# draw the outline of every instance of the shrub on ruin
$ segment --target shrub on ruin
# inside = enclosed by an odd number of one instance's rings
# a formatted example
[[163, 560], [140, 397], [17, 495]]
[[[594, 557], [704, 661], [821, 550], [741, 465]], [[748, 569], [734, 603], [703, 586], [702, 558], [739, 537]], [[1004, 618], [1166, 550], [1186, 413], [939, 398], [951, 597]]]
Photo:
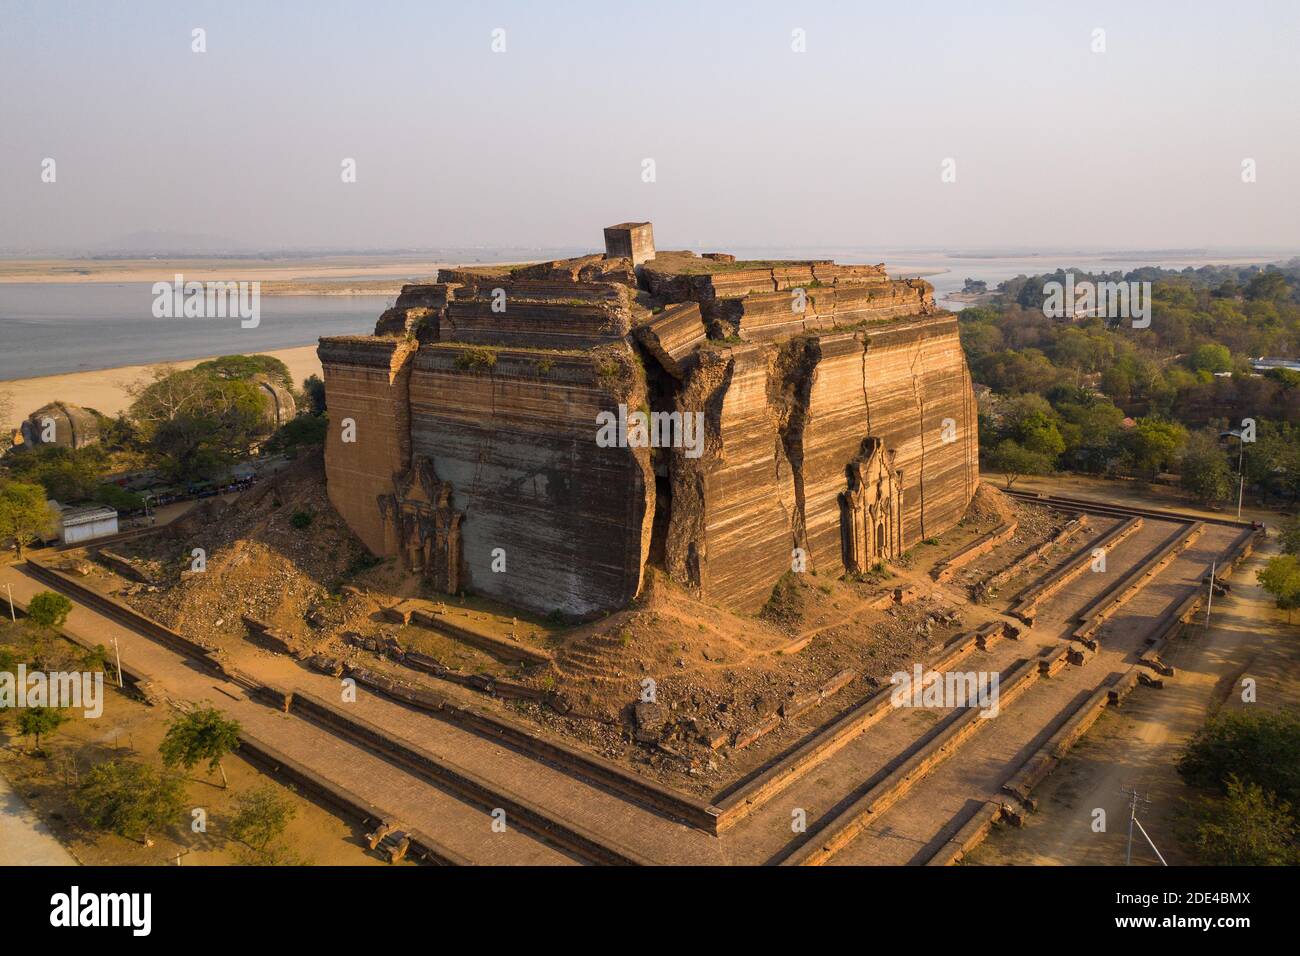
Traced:
[[123, 760], [114, 760], [95, 766], [85, 774], [74, 798], [79, 810], [89, 825], [146, 843], [150, 834], [176, 822], [184, 813], [184, 793], [182, 783], [178, 777], [141, 763]]
[[327, 410], [325, 383], [321, 377], [314, 373], [303, 381], [303, 394], [308, 410], [312, 416], [322, 416]]
[[265, 449], [268, 454], [295, 453], [302, 449], [321, 446], [324, 444], [329, 423], [327, 415], [300, 415], [288, 421], [276, 431], [266, 443]]
[[308, 527], [312, 524], [313, 518], [312, 513], [305, 511], [297, 511], [290, 517], [290, 525], [296, 529], [302, 530]]
[[52, 591], [42, 591], [32, 597], [28, 604], [28, 618], [32, 623], [44, 628], [57, 629], [64, 624], [73, 607], [69, 599], [63, 595]]
[[477, 371], [489, 371], [493, 369], [496, 363], [496, 353], [486, 348], [470, 348], [456, 356], [455, 363], [457, 369]]
[[786, 572], [776, 583], [768, 600], [760, 612], [759, 617], [779, 625], [791, 625], [798, 621], [804, 610], [804, 596], [800, 591], [796, 572]]

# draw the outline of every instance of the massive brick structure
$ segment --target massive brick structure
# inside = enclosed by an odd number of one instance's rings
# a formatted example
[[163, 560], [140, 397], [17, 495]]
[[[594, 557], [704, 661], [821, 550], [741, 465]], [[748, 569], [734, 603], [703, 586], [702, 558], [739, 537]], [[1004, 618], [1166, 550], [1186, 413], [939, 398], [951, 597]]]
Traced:
[[519, 267], [443, 270], [436, 284], [407, 286], [371, 336], [323, 338], [319, 347], [332, 421], [325, 456], [329, 494], [336, 508], [375, 554], [396, 555], [438, 591], [476, 591], [531, 610], [583, 616], [623, 606], [640, 592], [647, 564], [656, 564], [704, 600], [747, 614], [760, 608], [783, 573], [803, 567], [831, 574], [862, 572], [958, 522], [978, 481], [976, 409], [953, 314], [935, 310], [931, 286], [920, 280], [890, 280], [882, 266], [838, 265], [828, 261], [737, 262], [731, 255], [655, 251], [650, 223], [625, 223], [605, 230], [607, 253]]

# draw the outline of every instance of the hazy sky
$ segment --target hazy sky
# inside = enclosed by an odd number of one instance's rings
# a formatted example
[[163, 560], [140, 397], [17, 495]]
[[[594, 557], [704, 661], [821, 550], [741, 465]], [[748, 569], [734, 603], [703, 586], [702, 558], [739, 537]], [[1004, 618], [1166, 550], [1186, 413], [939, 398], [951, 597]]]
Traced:
[[[0, 2], [0, 249], [87, 248], [141, 231], [217, 236], [254, 248], [383, 248], [494, 244], [598, 247], [601, 226], [628, 219], [653, 219], [660, 248], [776, 244], [926, 248], [1300, 248], [1300, 3], [1214, 3], [738, 2], [467, 2]], [[57, 182], [41, 182], [42, 160], [55, 158]], [[357, 182], [341, 182], [343, 159], [356, 159]], [[207, 53], [191, 52], [195, 27], [206, 30]], [[1241, 182], [1246, 157], [1257, 162], [1257, 183]], [[956, 160], [956, 183], [940, 181], [946, 158]], [[792, 52], [793, 30], [806, 31], [806, 54]], [[1091, 52], [1095, 28], [1105, 29], [1105, 53]], [[491, 51], [495, 28], [505, 29], [505, 53]], [[654, 159], [656, 182], [641, 181], [646, 158]]]

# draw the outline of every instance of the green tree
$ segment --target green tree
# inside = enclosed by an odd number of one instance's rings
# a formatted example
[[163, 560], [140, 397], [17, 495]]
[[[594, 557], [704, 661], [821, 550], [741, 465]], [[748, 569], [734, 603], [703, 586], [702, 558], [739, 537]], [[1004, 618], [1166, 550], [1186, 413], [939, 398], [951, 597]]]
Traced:
[[24, 549], [36, 541], [53, 535], [57, 527], [57, 513], [47, 501], [44, 490], [41, 486], [23, 483], [0, 481], [0, 542], [12, 539], [18, 559], [22, 559]]
[[93, 494], [107, 465], [108, 458], [102, 447], [97, 445], [75, 450], [56, 446], [41, 446], [25, 448], [22, 453], [7, 457], [5, 463], [14, 480], [42, 485], [47, 497], [62, 502], [73, 502], [85, 500]]
[[30, 707], [21, 709], [18, 722], [20, 732], [25, 736], [34, 736], [36, 752], [41, 753], [41, 737], [55, 732], [67, 719], [67, 715], [59, 709], [50, 707]]
[[319, 446], [324, 444], [328, 427], [328, 416], [323, 415], [300, 415], [288, 421], [276, 431], [266, 443], [265, 450], [273, 454], [284, 452], [295, 451], [301, 448]]
[[28, 617], [31, 622], [45, 628], [56, 629], [64, 624], [73, 607], [69, 599], [63, 595], [53, 591], [42, 591], [32, 597], [28, 604]]
[[1300, 554], [1300, 517], [1292, 517], [1283, 521], [1279, 533], [1280, 545], [1284, 553], [1294, 555]]
[[95, 502], [112, 508], [120, 512], [128, 512], [144, 510], [144, 498], [138, 494], [127, 490], [111, 483], [105, 483], [97, 486], [92, 496]]
[[1278, 301], [1283, 300], [1289, 296], [1290, 290], [1284, 276], [1276, 270], [1271, 269], [1254, 274], [1248, 282], [1245, 291], [1246, 298], [1251, 300], [1268, 301]]
[[1285, 554], [1269, 560], [1263, 569], [1257, 572], [1258, 583], [1274, 597], [1277, 608], [1287, 611], [1289, 623], [1292, 618], [1292, 613], [1300, 604], [1300, 558], [1292, 554]]
[[184, 792], [182, 783], [178, 777], [138, 762], [115, 760], [94, 766], [82, 779], [75, 798], [78, 808], [89, 824], [125, 837], [148, 843], [148, 834], [175, 822], [184, 812]]
[[1004, 476], [1007, 488], [1011, 488], [1015, 481], [1024, 476], [1048, 474], [1052, 469], [1052, 461], [1047, 455], [1027, 449], [1012, 439], [1006, 439], [998, 444], [988, 458], [988, 465], [994, 471], [1001, 472]]
[[225, 379], [249, 380], [260, 374], [274, 381], [291, 392], [293, 385], [293, 379], [286, 364], [273, 356], [260, 354], [250, 355], [235, 354], [223, 356], [200, 363], [194, 369], [202, 373], [212, 373]]
[[296, 810], [290, 801], [273, 786], [266, 785], [242, 794], [235, 800], [235, 813], [228, 826], [228, 832], [232, 838], [244, 844], [259, 856], [264, 855], [273, 842], [281, 836], [289, 823], [296, 816]]
[[1212, 373], [1232, 371], [1232, 359], [1230, 350], [1221, 344], [1209, 343], [1198, 346], [1192, 353], [1189, 360], [1189, 366], [1196, 371], [1204, 371]]
[[1242, 782], [1233, 777], [1228, 778], [1226, 796], [1206, 798], [1201, 801], [1193, 841], [1193, 849], [1200, 862], [1210, 865], [1233, 866], [1274, 866], [1295, 865], [1300, 859], [1296, 841], [1297, 829], [1291, 805], [1255, 784]]
[[1232, 498], [1235, 482], [1224, 453], [1214, 438], [1202, 432], [1191, 434], [1181, 454], [1180, 482], [1183, 487], [1194, 494], [1199, 502], [1209, 505]]
[[228, 779], [220, 761], [239, 746], [240, 725], [237, 721], [227, 720], [216, 708], [209, 707], [197, 709], [173, 719], [159, 748], [166, 767], [180, 766], [189, 771], [201, 761], [208, 761], [208, 772], [220, 771], [223, 789], [228, 786]]
[[1187, 437], [1187, 430], [1179, 424], [1155, 418], [1141, 418], [1128, 433], [1125, 440], [1126, 449], [1135, 469], [1152, 477], [1175, 461]]
[[244, 378], [225, 378], [214, 368], [175, 371], [164, 366], [153, 371], [151, 380], [136, 383], [129, 388], [133, 401], [128, 414], [163, 472], [182, 481], [216, 476], [249, 452], [254, 442], [270, 433], [271, 425], [266, 413], [266, 399], [257, 385]]
[[1300, 796], [1300, 715], [1295, 710], [1260, 714], [1252, 711], [1221, 712], [1210, 718], [1189, 742], [1177, 765], [1178, 772], [1188, 784], [1224, 793], [1230, 776], [1256, 784], [1292, 803]]
[[321, 377], [314, 373], [303, 381], [303, 393], [307, 400], [308, 410], [312, 416], [321, 416], [327, 409], [325, 383]]

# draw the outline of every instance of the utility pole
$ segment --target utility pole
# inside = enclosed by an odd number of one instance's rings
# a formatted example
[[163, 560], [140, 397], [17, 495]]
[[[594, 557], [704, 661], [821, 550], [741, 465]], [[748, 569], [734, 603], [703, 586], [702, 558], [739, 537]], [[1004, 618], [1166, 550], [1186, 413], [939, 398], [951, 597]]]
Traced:
[[1163, 866], [1169, 866], [1137, 818], [1136, 812], [1139, 801], [1145, 806], [1150, 806], [1150, 800], [1139, 795], [1138, 790], [1134, 789], [1124, 789], [1120, 791], [1130, 797], [1129, 807], [1130, 811], [1126, 857], [1126, 866], [1131, 865], [1134, 826], [1138, 829]]
[[119, 688], [123, 688], [123, 677], [120, 660], [120, 650], [117, 637], [114, 635], [113, 639], [116, 661], [116, 666], [119, 683]]
[[1242, 503], [1244, 494], [1244, 440], [1239, 431], [1238, 435], [1239, 443], [1239, 491], [1237, 511], [1237, 521], [1241, 520]]
[[6, 582], [6, 587], [8, 595], [8, 600], [11, 617], [11, 622], [16, 623], [16, 617], [13, 600], [11, 583]]
[[1241, 516], [1244, 494], [1244, 437], [1241, 429], [1230, 429], [1219, 433], [1220, 440], [1227, 437], [1234, 437], [1238, 439], [1239, 445], [1238, 474], [1239, 484], [1237, 510], [1237, 520], [1241, 521]]
[[1208, 631], [1210, 624], [1210, 619], [1213, 600], [1217, 566], [1217, 559], [1213, 560], [1209, 582], [1209, 591], [1207, 600], [1206, 619], [1206, 630]]

